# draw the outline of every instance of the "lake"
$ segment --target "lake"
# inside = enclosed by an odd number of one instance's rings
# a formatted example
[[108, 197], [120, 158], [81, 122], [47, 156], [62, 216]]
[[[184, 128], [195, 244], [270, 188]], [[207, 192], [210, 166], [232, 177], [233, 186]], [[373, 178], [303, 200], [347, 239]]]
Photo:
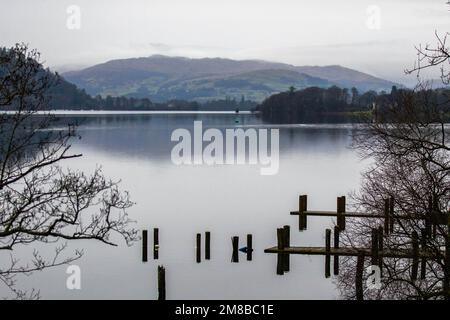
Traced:
[[[339, 299], [339, 294], [335, 288], [334, 278], [324, 279], [324, 256], [291, 256], [291, 271], [283, 276], [276, 276], [276, 255], [263, 253], [264, 249], [276, 245], [276, 227], [291, 225], [291, 244], [299, 246], [324, 246], [325, 228], [334, 225], [331, 218], [309, 218], [307, 231], [298, 232], [298, 217], [288, 215], [291, 210], [298, 210], [298, 194], [308, 194], [308, 208], [320, 210], [336, 210], [336, 197], [358, 189], [361, 171], [365, 165], [350, 148], [352, 124], [268, 125], [252, 114], [212, 113], [149, 113], [143, 114], [121, 113], [76, 113], [68, 115], [78, 124], [82, 139], [73, 142], [73, 153], [83, 153], [83, 158], [66, 162], [67, 166], [89, 172], [100, 164], [106, 176], [122, 181], [122, 188], [129, 191], [136, 205], [128, 211], [138, 229], [149, 229], [149, 243], [152, 243], [152, 228], [157, 227], [160, 233], [160, 247], [159, 260], [154, 260], [150, 251], [148, 263], [141, 262], [141, 242], [129, 248], [119, 239], [117, 248], [98, 243], [82, 242], [71, 244], [70, 248], [84, 248], [85, 256], [75, 263], [81, 268], [82, 290], [66, 290], [66, 266], [20, 278], [20, 287], [34, 287], [40, 290], [42, 298], [73, 299], [155, 299], [157, 295], [157, 265], [164, 265], [166, 269], [167, 299]], [[202, 121], [204, 128], [280, 128], [279, 172], [274, 175], [261, 175], [257, 165], [175, 165], [171, 160], [171, 151], [175, 143], [170, 140], [173, 130], [180, 128], [192, 129], [194, 121]], [[240, 247], [244, 247], [247, 233], [253, 234], [253, 261], [247, 261], [245, 254], [240, 253], [240, 263], [231, 263], [231, 236], [240, 236]], [[211, 260], [195, 263], [195, 234], [211, 231]]]

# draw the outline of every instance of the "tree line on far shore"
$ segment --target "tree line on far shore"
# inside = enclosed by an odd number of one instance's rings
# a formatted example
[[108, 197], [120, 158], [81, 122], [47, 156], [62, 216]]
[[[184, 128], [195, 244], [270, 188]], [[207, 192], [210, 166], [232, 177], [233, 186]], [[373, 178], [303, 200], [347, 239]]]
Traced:
[[431, 89], [422, 87], [421, 89], [415, 90], [393, 87], [389, 93], [383, 91], [378, 93], [375, 91], [370, 91], [360, 94], [356, 88], [349, 89], [333, 86], [328, 88], [312, 87], [301, 90], [296, 90], [292, 88], [288, 91], [273, 95], [268, 98], [254, 109], [259, 111], [263, 120], [273, 123], [297, 123], [321, 120], [352, 120], [357, 121], [367, 117], [381, 119], [386, 118], [387, 110], [403, 104], [408, 97], [420, 101], [424, 101], [435, 106], [445, 113], [449, 106], [450, 88]]

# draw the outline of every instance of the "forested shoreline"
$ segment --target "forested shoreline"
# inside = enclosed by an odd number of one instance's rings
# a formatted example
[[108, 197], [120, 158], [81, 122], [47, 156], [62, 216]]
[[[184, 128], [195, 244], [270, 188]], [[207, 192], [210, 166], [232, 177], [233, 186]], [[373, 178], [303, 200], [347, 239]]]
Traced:
[[405, 105], [407, 101], [413, 100], [415, 104], [423, 104], [434, 110], [438, 109], [449, 121], [449, 105], [450, 89], [422, 89], [418, 90], [402, 89], [393, 86], [390, 93], [370, 91], [360, 94], [356, 88], [344, 89], [334, 86], [329, 88], [311, 87], [297, 91], [293, 88], [289, 91], [276, 94], [268, 98], [254, 109], [260, 113], [263, 120], [273, 123], [297, 123], [329, 120], [340, 121], [387, 120], [387, 110], [394, 108], [400, 108]]

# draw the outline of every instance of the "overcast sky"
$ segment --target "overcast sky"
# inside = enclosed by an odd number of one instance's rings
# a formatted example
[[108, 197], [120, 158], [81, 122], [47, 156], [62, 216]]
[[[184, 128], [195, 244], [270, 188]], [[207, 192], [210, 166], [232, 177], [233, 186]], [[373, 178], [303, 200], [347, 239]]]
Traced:
[[[450, 12], [445, 0], [309, 0], [91, 0], [0, 0], [0, 46], [10, 46], [17, 42], [24, 42], [41, 51], [46, 64], [52, 67], [73, 66], [86, 66], [117, 58], [138, 57], [159, 54], [195, 57], [225, 57], [237, 59], [262, 59], [289, 63], [297, 65], [321, 65], [338, 64], [396, 81], [405, 81], [403, 70], [413, 64], [415, 59], [414, 45], [429, 43], [435, 43], [434, 32], [450, 31]], [[81, 12], [80, 29], [70, 30], [67, 26], [68, 15], [67, 8], [72, 5], [78, 6]]]

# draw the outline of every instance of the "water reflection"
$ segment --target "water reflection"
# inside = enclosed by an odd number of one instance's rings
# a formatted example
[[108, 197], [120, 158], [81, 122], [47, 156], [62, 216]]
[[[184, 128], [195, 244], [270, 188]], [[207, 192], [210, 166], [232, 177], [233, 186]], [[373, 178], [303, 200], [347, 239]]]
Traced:
[[[273, 127], [251, 114], [170, 114], [76, 116], [62, 117], [64, 121], [77, 122], [82, 139], [74, 142], [74, 152], [83, 152], [83, 159], [70, 161], [69, 166], [90, 172], [96, 164], [102, 164], [105, 175], [122, 180], [122, 187], [128, 190], [136, 204], [129, 213], [141, 229], [160, 228], [160, 245], [159, 260], [142, 263], [140, 242], [131, 248], [121, 245], [115, 249], [96, 243], [73, 244], [74, 248], [84, 247], [86, 255], [79, 263], [82, 270], [83, 280], [82, 291], [68, 291], [65, 286], [65, 269], [42, 273], [25, 280], [41, 290], [43, 298], [124, 298], [155, 299], [157, 295], [156, 266], [162, 264], [166, 267], [167, 299], [296, 299], [337, 298], [332, 280], [323, 278], [323, 258], [301, 256], [291, 257], [291, 271], [283, 277], [275, 276], [276, 257], [262, 251], [276, 244], [276, 228], [287, 224], [291, 226], [291, 245], [321, 245], [323, 241], [323, 230], [330, 225], [330, 219], [309, 219], [307, 232], [298, 233], [298, 219], [289, 215], [290, 210], [297, 210], [299, 193], [309, 193], [308, 204], [309, 208], [335, 209], [337, 196], [358, 188], [360, 170], [363, 166], [353, 151], [349, 149], [351, 125], [306, 125], [280, 126], [280, 170], [275, 176], [260, 176], [258, 166], [243, 165], [237, 166], [175, 166], [170, 160], [170, 153], [174, 143], [170, 141], [171, 132], [177, 128], [193, 129], [193, 120], [202, 120], [204, 128]], [[239, 264], [229, 262], [232, 255], [231, 236], [240, 236], [240, 247], [244, 246], [247, 233], [253, 235], [253, 260], [248, 261], [241, 255]], [[197, 264], [195, 254], [196, 234], [211, 231], [211, 260]]]

